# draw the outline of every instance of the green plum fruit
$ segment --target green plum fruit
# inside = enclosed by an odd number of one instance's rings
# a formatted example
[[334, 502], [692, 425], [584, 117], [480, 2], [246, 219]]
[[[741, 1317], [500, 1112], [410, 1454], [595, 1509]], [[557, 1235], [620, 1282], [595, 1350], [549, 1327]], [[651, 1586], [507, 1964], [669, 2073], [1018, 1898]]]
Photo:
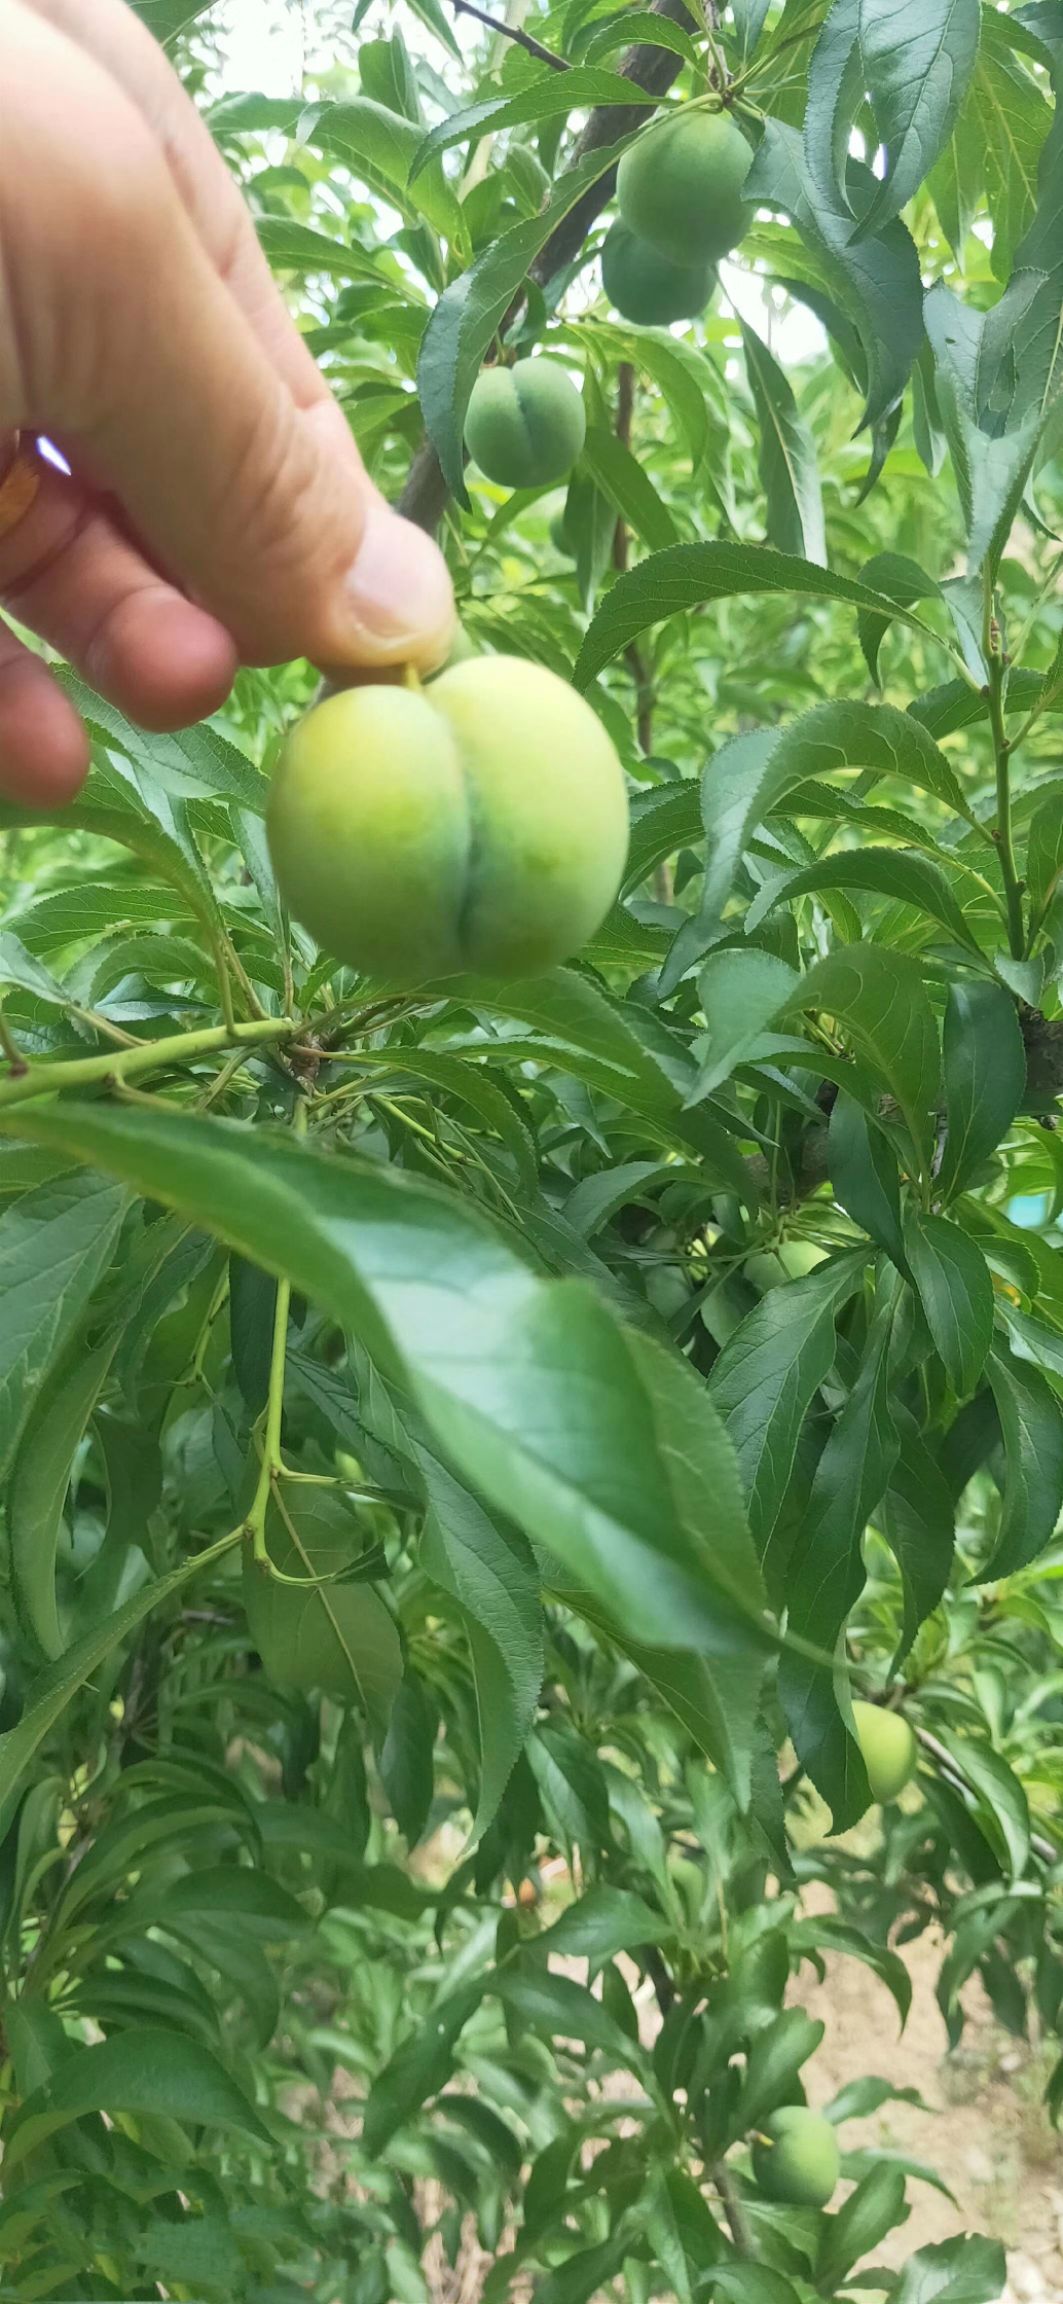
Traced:
[[835, 2130], [824, 2116], [803, 2105], [783, 2106], [763, 2122], [763, 2134], [754, 2141], [753, 2166], [757, 2183], [767, 2198], [777, 2203], [823, 2209], [834, 2194], [840, 2175], [840, 2154]]
[[693, 266], [677, 263], [631, 231], [621, 219], [612, 225], [601, 252], [602, 283], [610, 303], [622, 317], [638, 325], [662, 326], [698, 315], [712, 296], [716, 276], [714, 266], [708, 262]]
[[568, 476], [583, 449], [587, 422], [582, 397], [563, 367], [547, 357], [519, 359], [512, 367], [493, 366], [482, 370], [473, 388], [466, 415], [465, 442], [471, 457], [488, 480], [513, 489], [546, 487]]
[[912, 1728], [901, 1713], [855, 1699], [852, 1708], [857, 1737], [875, 1802], [886, 1804], [896, 1800], [910, 1780], [916, 1767], [918, 1748]]
[[625, 779], [616, 750], [591, 707], [555, 674], [521, 659], [487, 654], [456, 665], [425, 689], [375, 684], [348, 689], [319, 704], [294, 728], [282, 748], [270, 789], [266, 824], [278, 885], [292, 913], [338, 961], [398, 985], [466, 972], [517, 977], [542, 972], [570, 957], [593, 935], [615, 898], [625, 861], [628, 831]]
[[752, 208], [741, 195], [753, 156], [749, 143], [729, 115], [687, 107], [655, 124], [625, 150], [618, 169], [617, 194], [621, 218], [630, 231], [677, 265], [714, 264], [729, 253], [742, 238], [752, 218]]

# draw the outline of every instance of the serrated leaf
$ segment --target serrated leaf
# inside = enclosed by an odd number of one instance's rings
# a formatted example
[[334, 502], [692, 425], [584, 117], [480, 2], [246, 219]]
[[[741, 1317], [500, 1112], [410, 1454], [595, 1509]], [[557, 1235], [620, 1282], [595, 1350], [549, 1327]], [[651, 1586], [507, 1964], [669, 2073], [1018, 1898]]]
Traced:
[[1039, 1370], [1005, 1353], [991, 1352], [987, 1372], [999, 1415], [1005, 1453], [1006, 1475], [997, 1545], [981, 1576], [987, 1580], [1009, 1575], [1033, 1560], [1052, 1538], [1063, 1504], [1063, 1405]]
[[895, 1155], [883, 1131], [844, 1090], [839, 1090], [831, 1113], [828, 1130], [828, 1167], [834, 1194], [843, 1208], [902, 1269], [905, 1257], [901, 1218], [899, 1171]]
[[63, 2127], [93, 2112], [155, 2116], [242, 2133], [257, 2145], [272, 2148], [271, 2132], [210, 2050], [172, 2030], [152, 2030], [142, 2026], [73, 2052], [47, 2082], [27, 2096], [10, 2123], [4, 2153], [9, 2170]]
[[876, 945], [842, 946], [814, 966], [802, 982], [799, 1005], [830, 1013], [845, 1028], [858, 1052], [873, 1069], [879, 1082], [895, 1099], [905, 1119], [916, 1152], [929, 1167], [934, 1144], [935, 1117], [940, 1085], [940, 1061], [936, 1026], [917, 963], [905, 955]]
[[942, 2242], [926, 2244], [910, 2256], [901, 2270], [891, 2304], [997, 2304], [1005, 2289], [1007, 2268], [1001, 2243], [977, 2235], [961, 2234]]
[[747, 374], [759, 423], [759, 471], [767, 502], [767, 531], [770, 542], [783, 552], [794, 554], [823, 566], [827, 558], [822, 493], [814, 439], [799, 410], [787, 377], [766, 346], [746, 322], [740, 322]]
[[250, 1635], [269, 1677], [281, 1686], [326, 1693], [342, 1703], [357, 1703], [381, 1731], [402, 1678], [402, 1655], [396, 1626], [383, 1601], [368, 1583], [341, 1580], [359, 1550], [357, 1528], [348, 1509], [333, 1491], [296, 1488], [284, 1497], [284, 1514], [276, 1503], [267, 1517], [266, 1541], [269, 1557], [284, 1576], [306, 1580], [302, 1589], [270, 1577], [248, 1554], [244, 1565], [244, 1596]]
[[9, 1470], [33, 1392], [43, 1373], [70, 1338], [113, 1251], [127, 1203], [125, 1191], [95, 1174], [69, 1173], [41, 1185], [7, 1207], [0, 1219], [0, 1471]]
[[496, 97], [454, 111], [425, 137], [415, 153], [408, 178], [411, 185], [432, 160], [457, 143], [488, 133], [496, 134], [513, 127], [566, 117], [573, 110], [602, 106], [632, 106], [632, 84], [629, 79], [593, 66], [575, 65], [562, 73], [547, 68], [516, 94]]
[[[752, 1597], [745, 1560], [749, 1539], [721, 1433], [719, 1503], [701, 1527], [694, 1552], [674, 1498], [668, 1422], [647, 1384], [645, 1342], [622, 1329], [590, 1289], [573, 1282], [544, 1283], [465, 1202], [406, 1176], [345, 1160], [229, 1122], [138, 1108], [135, 1114], [66, 1103], [50, 1110], [19, 1106], [17, 1134], [101, 1163], [145, 1194], [179, 1210], [319, 1303], [359, 1338], [385, 1372], [405, 1379], [448, 1456], [479, 1491], [560, 1556], [638, 1638], [696, 1648], [732, 1644], [739, 1626], [755, 1650], [760, 1640], [760, 1602]], [[706, 1400], [704, 1432], [719, 1429]]]

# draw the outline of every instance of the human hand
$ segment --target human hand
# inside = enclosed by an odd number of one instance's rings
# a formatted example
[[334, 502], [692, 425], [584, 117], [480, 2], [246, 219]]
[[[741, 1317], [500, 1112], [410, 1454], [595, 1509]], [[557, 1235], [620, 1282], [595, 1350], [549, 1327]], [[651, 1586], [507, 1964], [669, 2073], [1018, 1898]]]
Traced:
[[[445, 655], [454, 623], [450, 580], [434, 543], [388, 509], [366, 476], [345, 420], [284, 308], [236, 186], [161, 51], [122, 0], [0, 0], [0, 600], [22, 624], [58, 648], [98, 690], [147, 728], [180, 727], [220, 706], [240, 663], [271, 663], [302, 654], [332, 673], [407, 662], [429, 668]], [[0, 792], [57, 806], [75, 791], [88, 766], [85, 730], [45, 667], [0, 620]], [[34, 456], [7, 479], [21, 430], [53, 439], [72, 468], [70, 478]]]

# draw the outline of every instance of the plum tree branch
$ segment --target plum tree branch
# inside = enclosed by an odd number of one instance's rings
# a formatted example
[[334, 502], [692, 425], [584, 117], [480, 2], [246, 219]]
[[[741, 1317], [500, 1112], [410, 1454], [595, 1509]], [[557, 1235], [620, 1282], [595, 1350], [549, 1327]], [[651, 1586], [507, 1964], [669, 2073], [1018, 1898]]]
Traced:
[[[682, 69], [683, 59], [670, 50], [648, 42], [635, 44], [622, 58], [618, 73], [632, 82], [632, 106], [606, 106], [593, 109], [573, 149], [571, 164], [616, 142], [639, 126], [670, 88]], [[599, 177], [556, 227], [530, 268], [529, 278], [540, 287], [571, 261], [616, 188], [614, 168]], [[422, 528], [434, 533], [445, 511], [450, 493], [430, 440], [424, 438], [414, 455], [397, 509]], [[651, 0], [651, 12], [666, 21], [698, 29], [697, 16], [686, 0]]]
[[559, 56], [518, 25], [508, 23], [491, 15], [488, 11], [474, 4], [474, 0], [450, 0], [456, 14], [472, 17], [502, 39], [508, 39], [555, 70], [564, 71], [570, 69], [567, 60]]

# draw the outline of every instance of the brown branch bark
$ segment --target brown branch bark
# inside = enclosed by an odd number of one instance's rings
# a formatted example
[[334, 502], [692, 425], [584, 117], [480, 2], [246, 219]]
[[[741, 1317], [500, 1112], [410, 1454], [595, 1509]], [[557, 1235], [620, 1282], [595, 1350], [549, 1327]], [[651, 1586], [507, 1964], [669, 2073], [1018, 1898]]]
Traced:
[[501, 38], [510, 40], [538, 59], [558, 71], [569, 70], [568, 62], [518, 25], [509, 24], [493, 16], [486, 10], [473, 4], [473, 0], [450, 0], [456, 14], [472, 17]]
[[[640, 42], [624, 55], [618, 71], [634, 85], [632, 106], [603, 106], [591, 112], [571, 156], [572, 165], [591, 153], [606, 148], [634, 130], [656, 106], [682, 70], [682, 60], [670, 50]], [[530, 268], [530, 277], [540, 287], [551, 279], [580, 249], [592, 224], [614, 194], [615, 170], [611, 169], [595, 182], [555, 229]], [[431, 443], [426, 439], [416, 451], [397, 509], [431, 533], [438, 527], [450, 494]], [[651, 0], [651, 12], [672, 23], [697, 24], [686, 0]]]

